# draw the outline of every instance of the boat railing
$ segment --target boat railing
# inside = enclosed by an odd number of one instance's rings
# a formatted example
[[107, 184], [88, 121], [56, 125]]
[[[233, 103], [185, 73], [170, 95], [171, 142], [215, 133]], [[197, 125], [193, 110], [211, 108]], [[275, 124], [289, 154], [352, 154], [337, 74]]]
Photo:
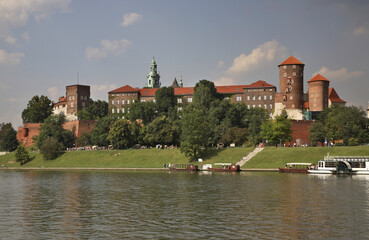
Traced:
[[369, 161], [369, 156], [325, 156], [324, 159], [324, 161], [337, 161], [341, 162], [341, 161], [358, 162], [365, 162]]

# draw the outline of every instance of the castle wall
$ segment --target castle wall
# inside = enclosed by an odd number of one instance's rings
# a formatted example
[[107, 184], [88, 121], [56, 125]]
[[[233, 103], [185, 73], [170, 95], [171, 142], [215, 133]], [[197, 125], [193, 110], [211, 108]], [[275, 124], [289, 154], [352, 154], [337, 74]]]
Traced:
[[310, 133], [309, 131], [313, 121], [303, 120], [292, 120], [291, 128], [292, 132], [293, 140], [290, 142], [285, 143], [287, 147], [288, 146], [291, 146], [291, 148], [294, 144], [295, 142], [296, 146], [302, 146], [308, 144], [308, 146], [312, 146], [311, 145], [309, 138]]

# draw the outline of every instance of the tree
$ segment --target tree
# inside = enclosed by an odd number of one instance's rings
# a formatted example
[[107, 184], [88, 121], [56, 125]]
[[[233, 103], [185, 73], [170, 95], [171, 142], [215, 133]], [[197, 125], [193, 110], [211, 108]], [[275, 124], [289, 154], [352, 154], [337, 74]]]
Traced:
[[52, 113], [53, 105], [54, 105], [52, 101], [47, 97], [42, 95], [40, 98], [37, 94], [28, 102], [27, 107], [27, 108], [23, 110], [22, 115], [23, 122], [42, 123], [43, 123], [45, 119], [49, 117]]
[[189, 105], [184, 111], [182, 119], [182, 125], [181, 144], [180, 149], [182, 153], [194, 160], [203, 155], [203, 154], [207, 149], [209, 145], [209, 140], [211, 136], [211, 130], [210, 125], [207, 118], [207, 113], [203, 109], [198, 107], [194, 105]]
[[132, 123], [127, 120], [123, 119], [119, 119], [113, 123], [108, 135], [107, 139], [110, 141], [111, 145], [115, 148], [122, 149], [126, 148], [131, 147], [133, 146], [135, 142], [134, 135], [132, 132]]
[[0, 150], [12, 152], [10, 151], [14, 151], [17, 148], [19, 144], [16, 136], [16, 132], [13, 128], [11, 123], [4, 123], [0, 124]]
[[146, 134], [143, 141], [149, 145], [154, 146], [157, 144], [170, 145], [177, 145], [179, 142], [179, 128], [175, 123], [165, 116], [162, 116], [157, 118], [146, 127]]
[[249, 136], [248, 135], [248, 140], [254, 144], [256, 144], [262, 141], [261, 131], [261, 127], [263, 123], [267, 121], [269, 117], [268, 111], [262, 108], [251, 108], [246, 111], [246, 113], [243, 118], [245, 123], [245, 127], [248, 128], [248, 132]]
[[315, 143], [320, 142], [323, 146], [323, 144], [325, 141], [325, 139], [328, 135], [328, 130], [326, 126], [321, 122], [319, 121], [315, 121], [311, 126], [309, 131], [310, 131], [309, 137], [311, 142], [315, 144]]
[[20, 165], [22, 165], [30, 161], [31, 160], [28, 152], [23, 145], [19, 145], [16, 150], [15, 153], [15, 157], [17, 162], [20, 162]]
[[108, 115], [108, 104], [106, 101], [102, 101], [100, 100], [94, 101], [91, 99], [90, 98], [89, 105], [89, 106], [84, 108], [81, 110], [77, 112], [78, 119], [81, 120], [97, 120], [102, 118]]
[[193, 103], [199, 106], [204, 108], [208, 108], [210, 107], [210, 103], [218, 98], [218, 96], [217, 91], [213, 82], [206, 80], [201, 80], [195, 85], [194, 92], [194, 96]]
[[128, 115], [128, 119], [132, 122], [136, 121], [138, 119], [142, 120], [143, 124], [149, 124], [157, 115], [157, 105], [153, 102], [136, 102], [130, 105], [130, 110]]
[[286, 113], [282, 113], [282, 114], [278, 116], [273, 120], [267, 121], [262, 124], [261, 129], [261, 135], [264, 139], [269, 141], [270, 143], [277, 144], [281, 142], [283, 142], [281, 143], [287, 142], [292, 140], [291, 132], [292, 133], [290, 120], [287, 118], [287, 114]]
[[222, 137], [222, 140], [223, 144], [228, 145], [229, 145], [232, 143], [233, 143], [237, 146], [241, 146], [242, 144], [246, 142], [248, 133], [246, 128], [230, 127], [232, 128], [228, 128], [225, 133]]
[[91, 142], [95, 145], [99, 146], [103, 146], [107, 147], [110, 145], [110, 141], [107, 139], [112, 123], [114, 123], [115, 119], [115, 118], [111, 116], [107, 116], [102, 118], [97, 121], [94, 128], [91, 132]]
[[56, 138], [52, 137], [47, 137], [43, 143], [42, 144], [40, 150], [40, 152], [45, 160], [53, 160], [53, 159], [57, 158], [60, 153], [63, 146]]
[[63, 124], [65, 123], [65, 117], [62, 113], [57, 115], [53, 115], [49, 116], [41, 126], [40, 129], [40, 133], [37, 139], [36, 146], [40, 149], [44, 142], [45, 141], [46, 141], [48, 137], [52, 137], [54, 138], [65, 147], [73, 147], [73, 146], [75, 142], [75, 138], [74, 133], [70, 131], [63, 128]]
[[162, 114], [168, 115], [169, 110], [174, 107], [176, 103], [176, 99], [174, 93], [174, 88], [172, 87], [163, 87], [161, 88], [160, 88], [156, 91], [155, 96], [157, 107], [158, 112]]

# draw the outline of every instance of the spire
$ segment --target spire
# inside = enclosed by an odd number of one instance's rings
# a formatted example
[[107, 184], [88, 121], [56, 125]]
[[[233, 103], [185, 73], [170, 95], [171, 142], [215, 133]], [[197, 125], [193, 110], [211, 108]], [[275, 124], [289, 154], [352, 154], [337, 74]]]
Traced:
[[177, 78], [175, 78], [172, 84], [172, 87], [175, 88], [179, 88], [179, 85], [176, 79]]
[[150, 72], [147, 76], [147, 83], [146, 87], [151, 88], [160, 88], [160, 75], [157, 71], [157, 65], [155, 61], [155, 58], [153, 57], [150, 67]]
[[182, 74], [180, 77], [179, 87], [183, 88], [183, 87]]

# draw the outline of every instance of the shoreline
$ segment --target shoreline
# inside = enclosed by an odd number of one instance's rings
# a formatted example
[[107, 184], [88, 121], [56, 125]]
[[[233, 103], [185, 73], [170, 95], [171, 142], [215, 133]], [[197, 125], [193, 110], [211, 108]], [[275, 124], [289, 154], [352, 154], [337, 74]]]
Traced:
[[[112, 171], [116, 170], [123, 171], [169, 171], [169, 168], [98, 168], [90, 167], [92, 168], [71, 167], [8, 167], [4, 168], [0, 168], [0, 170], [53, 170], [51, 171], [58, 170], [87, 170], [85, 171], [91, 170]], [[280, 171], [278, 169], [270, 168], [271, 169], [263, 168], [251, 168], [249, 169], [241, 169], [241, 172], [276, 172]], [[204, 170], [200, 170], [200, 172], [212, 172], [210, 171]]]

